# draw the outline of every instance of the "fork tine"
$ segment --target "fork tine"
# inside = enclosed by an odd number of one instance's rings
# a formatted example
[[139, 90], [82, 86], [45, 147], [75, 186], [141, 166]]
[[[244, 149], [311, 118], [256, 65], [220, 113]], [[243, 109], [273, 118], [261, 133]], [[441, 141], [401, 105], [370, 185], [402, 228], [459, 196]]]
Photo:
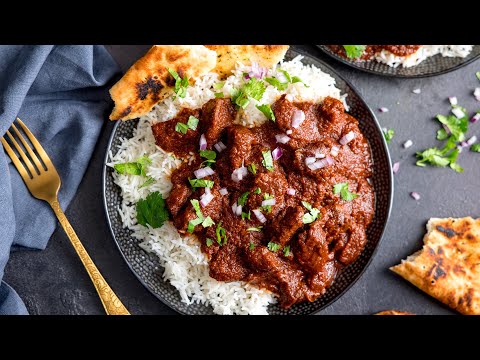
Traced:
[[30, 160], [25, 153], [13, 136], [10, 132], [8, 129], [6, 133], [15, 147], [20, 155], [23, 161], [26, 165], [33, 178], [37, 173]]
[[1, 138], [2, 146], [3, 144], [4, 148], [14, 164], [24, 181], [27, 183], [31, 178], [24, 166], [10, 146], [4, 138]]
[[49, 157], [35, 137], [24, 123], [17, 117], [17, 121], [27, 136], [42, 160], [48, 170], [52, 165], [52, 163]]
[[25, 140], [23, 136], [18, 130], [14, 123], [12, 126], [11, 126], [20, 140], [30, 156], [30, 157], [34, 162], [38, 170], [38, 173], [40, 173], [44, 170], [43, 166], [34, 152], [30, 146]]

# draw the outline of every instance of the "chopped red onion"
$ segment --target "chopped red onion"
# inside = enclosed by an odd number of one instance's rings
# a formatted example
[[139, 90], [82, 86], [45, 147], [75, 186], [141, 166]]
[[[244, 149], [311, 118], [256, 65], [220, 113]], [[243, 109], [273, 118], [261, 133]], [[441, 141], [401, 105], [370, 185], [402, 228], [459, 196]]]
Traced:
[[326, 159], [321, 159], [311, 164], [307, 165], [312, 171], [314, 171], [318, 169], [320, 169], [324, 167], [329, 165]]
[[287, 136], [288, 135], [292, 134], [293, 131], [290, 129], [286, 131]]
[[272, 199], [267, 199], [263, 201], [262, 201], [261, 205], [264, 206], [271, 206], [276, 204], [276, 200], [274, 198]]
[[207, 176], [213, 175], [215, 172], [209, 167], [204, 167], [206, 168], [201, 168], [197, 170], [194, 171], [194, 173], [197, 179], [201, 179]]
[[285, 97], [286, 100], [290, 102], [293, 102], [294, 100], [294, 96], [291, 94], [287, 94]]
[[305, 119], [305, 113], [301, 110], [296, 110], [293, 115], [291, 124], [293, 128], [298, 128]]
[[237, 216], [241, 216], [242, 212], [242, 205], [238, 205], [236, 209], [236, 212], [235, 213]]
[[211, 189], [207, 187], [205, 187], [205, 194], [210, 194], [211, 193]]
[[313, 164], [316, 160], [316, 158], [314, 157], [306, 157], [305, 160], [306, 165], [308, 165]]
[[336, 162], [329, 156], [327, 156], [325, 160], [328, 165], [332, 165]]
[[338, 156], [338, 155], [340, 148], [336, 146], [332, 146], [330, 153], [330, 155], [334, 157]]
[[275, 135], [276, 141], [278, 143], [286, 144], [287, 143], [291, 140], [291, 138], [284, 134], [277, 134], [279, 135]]
[[213, 200], [214, 196], [212, 193], [209, 193], [205, 192], [200, 198], [200, 205], [203, 207], [205, 207]]
[[414, 143], [410, 140], [407, 140], [403, 145], [404, 148], [406, 149], [412, 146], [413, 144]]
[[466, 143], [467, 143], [467, 146], [469, 146], [473, 144], [477, 141], [477, 137], [475, 135], [473, 136], [469, 139], [468, 139]]
[[296, 194], [296, 190], [292, 188], [288, 188], [287, 190], [287, 194], [294, 196]]
[[392, 167], [392, 170], [395, 175], [399, 170], [400, 166], [400, 163], [399, 162], [395, 162]]
[[456, 97], [450, 97], [448, 98], [451, 105], [453, 106], [458, 104], [458, 101]]
[[480, 96], [476, 96], [475, 99], [480, 102]]
[[476, 87], [478, 88], [475, 88], [475, 90], [473, 94], [476, 98], [479, 97], [480, 97], [480, 87]]
[[475, 123], [479, 120], [480, 120], [480, 113], [477, 113], [477, 114], [473, 116], [470, 120], [470, 122]]
[[380, 109], [379, 107], [379, 111], [383, 113], [386, 112], [390, 111], [389, 110], [389, 109], [385, 107], [381, 107]]
[[421, 89], [419, 88], [415, 89], [411, 91], [416, 94], [420, 94], [421, 93]]
[[321, 151], [317, 149], [315, 152], [315, 158], [325, 158], [325, 156]]
[[339, 140], [341, 141], [339, 141], [341, 145], [345, 145], [347, 144], [355, 138], [355, 135], [353, 131], [351, 131], [348, 133]]
[[264, 216], [260, 210], [256, 209], [254, 210], [252, 210], [252, 211], [257, 218], [261, 223], [265, 223], [267, 220], [265, 216]]
[[261, 67], [260, 67], [258, 63], [254, 62], [253, 62], [249, 72], [245, 75], [245, 77], [247, 80], [254, 77], [258, 79], [262, 79], [267, 73], [267, 68]]
[[411, 192], [410, 195], [412, 198], [418, 201], [420, 198], [420, 194], [416, 192]]
[[222, 142], [220, 141], [214, 145], [214, 147], [217, 151], [218, 152], [220, 153], [221, 152], [227, 148], [225, 144]]
[[233, 181], [238, 182], [244, 179], [242, 178], [248, 175], [248, 168], [242, 165], [243, 166], [239, 168], [234, 170], [231, 177]]
[[272, 156], [273, 160], [277, 160], [282, 156], [283, 152], [281, 148], [278, 147], [276, 148], [272, 151]]
[[223, 196], [228, 194], [228, 190], [225, 188], [221, 188], [219, 191], [220, 194], [223, 195]]
[[234, 213], [236, 216], [238, 206], [236, 202], [232, 205], [231, 209], [232, 208], [233, 215]]
[[200, 143], [199, 141], [200, 149], [201, 150], [206, 150], [207, 146], [207, 142], [204, 134], [202, 134], [200, 138]]
[[454, 115], [458, 118], [460, 119], [461, 118], [465, 116], [465, 114], [460, 108], [456, 107], [451, 110]]

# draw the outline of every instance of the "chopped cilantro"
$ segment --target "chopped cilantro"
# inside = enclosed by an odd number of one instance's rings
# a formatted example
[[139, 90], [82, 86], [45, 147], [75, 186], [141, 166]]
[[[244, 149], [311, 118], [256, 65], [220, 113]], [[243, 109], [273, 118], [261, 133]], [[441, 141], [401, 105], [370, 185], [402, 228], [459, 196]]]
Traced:
[[282, 69], [278, 69], [278, 71], [282, 73], [285, 77], [287, 79], [288, 83], [292, 83], [292, 79], [290, 75], [287, 71]]
[[275, 252], [279, 250], [281, 246], [280, 244], [273, 242], [269, 242], [267, 245], [267, 247], [270, 251]]
[[187, 226], [187, 232], [191, 233], [195, 232], [194, 231], [195, 226], [201, 224], [203, 221], [203, 219], [199, 218], [195, 218], [197, 219], [190, 220]]
[[250, 241], [249, 250], [254, 250], [255, 249], [255, 245], [252, 241], [251, 243]]
[[249, 221], [251, 218], [251, 211], [248, 211], [248, 213], [242, 212], [241, 216], [242, 220], [248, 219]]
[[480, 71], [478, 72], [476, 72], [476, 76], [479, 81], [480, 79]]
[[[468, 122], [467, 113], [465, 109], [461, 108], [465, 115], [461, 118], [457, 118], [456, 116], [452, 115], [445, 116], [441, 115], [437, 115], [436, 118], [438, 120], [448, 128], [453, 136], [455, 137], [458, 142], [465, 141], [465, 135], [468, 130]], [[437, 135], [438, 137], [438, 132]]]
[[207, 188], [212, 188], [214, 184], [214, 181], [210, 180], [200, 179], [189, 179], [189, 182], [192, 188], [202, 188], [200, 187]]
[[209, 160], [215, 160], [216, 158], [216, 152], [211, 150], [200, 150], [199, 152], [200, 156]]
[[218, 92], [213, 95], [217, 98], [224, 98], [224, 93], [222, 92]]
[[290, 246], [288, 245], [284, 247], [283, 252], [285, 257], [288, 257], [290, 254]]
[[263, 158], [262, 163], [265, 168], [270, 171], [273, 171], [274, 169], [273, 159], [270, 151], [262, 151]]
[[190, 200], [190, 201], [195, 211], [197, 216], [203, 220], [204, 217], [201, 211], [199, 201], [196, 199], [195, 199]]
[[[260, 209], [268, 214], [271, 213], [272, 209], [272, 206], [270, 205], [265, 205], [267, 206], [262, 206]], [[264, 193], [264, 200], [274, 199], [274, 196], [267, 193]]]
[[257, 109], [259, 110], [265, 115], [267, 119], [273, 121], [274, 123], [276, 119], [274, 114], [269, 104], [264, 104], [262, 105], [256, 105]]
[[150, 177], [143, 183], [143, 184], [138, 187], [141, 188], [146, 187], [150, 185], [154, 182], [154, 178]]
[[439, 141], [445, 140], [450, 136], [444, 128], [442, 128], [437, 131], [437, 140], [441, 140]]
[[251, 227], [246, 229], [246, 231], [249, 231], [260, 232], [262, 228], [261, 226], [259, 227]]
[[312, 205], [305, 201], [302, 201], [303, 206], [308, 210], [309, 210], [309, 213], [305, 214], [304, 215], [302, 219], [302, 220], [304, 224], [308, 224], [313, 222], [317, 219], [318, 219], [320, 215], [320, 211], [316, 208], [313, 208]]
[[222, 227], [221, 226], [222, 221], [220, 221], [217, 226], [216, 230], [216, 234], [217, 242], [221, 246], [226, 244], [227, 240], [226, 230]]
[[383, 134], [384, 132], [385, 141], [386, 139], [387, 143], [391, 143], [390, 142], [394, 136], [394, 134], [395, 134], [393, 129], [384, 129]]
[[142, 225], [145, 226], [149, 225], [153, 228], [158, 228], [162, 226], [166, 220], [168, 220], [169, 216], [168, 212], [165, 206], [165, 202], [162, 196], [159, 192], [154, 192], [150, 194], [144, 199], [142, 199], [136, 204], [137, 218], [137, 222]]
[[238, 106], [244, 109], [247, 107], [250, 101], [249, 98], [252, 98], [258, 101], [262, 98], [266, 88], [262, 81], [260, 81], [254, 77], [249, 79], [249, 80], [237, 93], [232, 96], [232, 101]]
[[309, 88], [311, 86], [309, 86], [305, 83], [298, 77], [297, 76], [293, 76], [292, 79], [292, 81], [290, 82], [295, 83], [301, 82], [305, 87]]
[[366, 47], [366, 45], [343, 45], [344, 48], [347, 56], [349, 58], [355, 59], [361, 57]]
[[222, 87], [223, 89], [223, 87], [225, 83], [225, 81], [221, 82], [219, 82], [215, 84], [214, 85], [214, 89], [216, 90], [220, 90]]
[[479, 152], [480, 154], [480, 143], [475, 143], [477, 144], [473, 144], [470, 148], [470, 150], [474, 152]]
[[237, 202], [239, 206], [240, 205], [243, 206], [243, 204], [244, 206], [249, 195], [249, 192], [244, 192], [239, 198]]
[[351, 201], [358, 197], [360, 195], [353, 193], [349, 192], [348, 186], [349, 186], [348, 182], [343, 182], [345, 183], [339, 183], [333, 186], [333, 193], [336, 194], [340, 194], [342, 199], [346, 201]]
[[138, 159], [134, 162], [122, 163], [114, 165], [114, 169], [119, 173], [125, 175], [125, 174], [134, 175], [139, 175], [147, 177], [145, 169], [153, 162], [149, 158], [149, 157], [144, 155]]
[[256, 194], [260, 194], [261, 193], [261, 189], [259, 188], [258, 188], [253, 192]]
[[209, 227], [215, 224], [215, 223], [211, 218], [209, 215], [204, 221], [203, 219], [202, 226], [205, 228]]
[[188, 125], [180, 122], [177, 122], [176, 126], [175, 127], [175, 131], [178, 132], [183, 133], [181, 134], [186, 134], [189, 128]]
[[276, 88], [281, 91], [285, 91], [288, 87], [289, 84], [280, 82], [277, 78], [269, 77], [264, 80], [268, 82], [268, 83]]
[[[170, 68], [168, 68], [169, 73], [170, 73], [175, 80], [175, 86], [174, 91], [178, 97], [183, 98], [185, 98], [186, 94], [186, 90], [189, 84], [188, 78], [185, 76], [182, 80], [180, 77], [178, 73], [174, 70]], [[175, 96], [173, 99], [175, 100]]]
[[251, 163], [253, 164], [248, 165], [248, 167], [247, 167], [250, 172], [254, 175], [256, 175], [257, 172], [255, 163]]
[[188, 120], [187, 123], [187, 125], [190, 129], [195, 131], [198, 125], [199, 121], [197, 118], [191, 115]]
[[206, 238], [206, 243], [207, 247], [209, 247], [213, 244], [213, 240], [209, 238]]

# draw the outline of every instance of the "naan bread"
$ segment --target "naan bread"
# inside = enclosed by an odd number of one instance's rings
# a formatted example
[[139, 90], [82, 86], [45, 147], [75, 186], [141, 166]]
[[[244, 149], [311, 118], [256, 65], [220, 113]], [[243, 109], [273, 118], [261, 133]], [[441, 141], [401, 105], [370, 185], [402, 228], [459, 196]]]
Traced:
[[390, 315], [388, 316], [395, 315], [414, 315], [413, 313], [401, 311], [393, 310], [388, 310], [380, 312], [379, 312], [374, 315]]
[[175, 70], [182, 79], [186, 75], [189, 79], [201, 76], [209, 72], [215, 67], [217, 53], [201, 45], [155, 45], [127, 71], [125, 75], [110, 89], [111, 96], [116, 104], [110, 116], [110, 120], [127, 120], [136, 118], [150, 112], [153, 106], [170, 94], [175, 84], [175, 80], [169, 72], [168, 68]]
[[208, 48], [217, 52], [217, 63], [215, 68], [213, 71], [219, 74], [220, 78], [227, 78], [235, 67], [237, 61], [247, 65], [256, 62], [262, 67], [271, 68], [283, 59], [289, 47], [288, 45], [205, 45]]
[[390, 268], [395, 272], [428, 294], [436, 298], [452, 308], [463, 314], [473, 314], [480, 315], [480, 219], [475, 220], [469, 217], [459, 219], [449, 218], [444, 219], [432, 218], [427, 225], [427, 233], [424, 238], [424, 244], [423, 249], [410, 256], [400, 264]]

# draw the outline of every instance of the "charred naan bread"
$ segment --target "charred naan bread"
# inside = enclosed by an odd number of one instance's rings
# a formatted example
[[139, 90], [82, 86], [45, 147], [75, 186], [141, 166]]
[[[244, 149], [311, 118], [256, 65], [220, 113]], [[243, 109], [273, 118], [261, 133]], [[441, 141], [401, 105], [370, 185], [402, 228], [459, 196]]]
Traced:
[[175, 80], [169, 72], [168, 68], [175, 70], [182, 79], [186, 75], [189, 79], [201, 76], [209, 72], [215, 67], [217, 55], [215, 51], [210, 50], [201, 45], [155, 45], [127, 71], [125, 75], [110, 89], [111, 96], [116, 104], [110, 116], [110, 120], [127, 120], [136, 118], [149, 112], [154, 105], [170, 94], [175, 84]]
[[414, 315], [413, 313], [401, 311], [393, 310], [385, 310], [387, 311], [382, 311], [375, 314], [376, 315], [390, 315], [388, 316], [395, 315]]
[[217, 63], [215, 68], [213, 71], [219, 74], [220, 78], [227, 78], [235, 67], [237, 61], [242, 63], [248, 65], [254, 62], [258, 63], [261, 67], [271, 68], [283, 59], [289, 47], [288, 45], [206, 45], [206, 47], [216, 52], [217, 56]]
[[441, 219], [432, 217], [427, 225], [427, 233], [424, 238], [424, 244], [423, 249], [412, 255], [398, 265], [394, 266], [391, 270], [403, 277], [422, 290], [463, 314], [473, 314], [480, 315], [480, 219], [475, 220], [470, 217], [457, 219], [451, 218]]

